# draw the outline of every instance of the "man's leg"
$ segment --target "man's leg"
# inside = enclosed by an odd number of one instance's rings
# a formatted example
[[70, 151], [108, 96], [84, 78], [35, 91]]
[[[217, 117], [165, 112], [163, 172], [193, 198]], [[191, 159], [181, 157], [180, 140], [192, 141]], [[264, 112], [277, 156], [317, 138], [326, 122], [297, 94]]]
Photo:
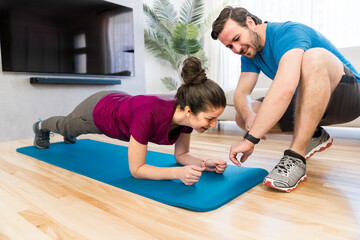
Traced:
[[326, 110], [332, 93], [338, 84], [344, 74], [343, 65], [333, 54], [323, 49], [316, 48], [309, 50], [304, 53], [301, 69], [301, 76], [297, 95], [295, 111], [295, 120], [294, 137], [290, 149], [286, 150], [283, 157], [280, 161], [264, 180], [264, 184], [268, 186], [279, 190], [288, 192], [295, 189], [299, 183], [306, 180], [306, 164], [305, 155], [307, 146]]
[[295, 127], [293, 140], [290, 149], [304, 157], [307, 146], [315, 130], [323, 116], [329, 102], [332, 93], [338, 84], [344, 74], [344, 70], [342, 62], [330, 52], [324, 49], [318, 48], [314, 48], [305, 52], [303, 57], [300, 82], [298, 88], [298, 94], [295, 111]]
[[[338, 121], [345, 122], [355, 114], [356, 116], [356, 111], [354, 114], [340, 114], [343, 116], [340, 120], [338, 116], [338, 112], [339, 107], [332, 107], [330, 113], [330, 114], [335, 111], [336, 113], [336, 122], [327, 119], [323, 119], [319, 126], [317, 127], [310, 141], [307, 146], [305, 154], [305, 158], [307, 159], [314, 155], [316, 152], [320, 152], [328, 148], [332, 145], [333, 139], [327, 131], [320, 126], [324, 126], [339, 123]], [[268, 133], [273, 134], [289, 134], [293, 135], [294, 131], [295, 113], [295, 109], [297, 94], [295, 94], [292, 99], [286, 111], [282, 117], [276, 125], [272, 127]], [[344, 74], [343, 79], [352, 79], [353, 83], [350, 87], [350, 80], [344, 80], [346, 86], [339, 89], [340, 82], [337, 88], [336, 88], [339, 93], [335, 96], [332, 96], [332, 98], [337, 99], [342, 99], [342, 96], [359, 96], [359, 102], [360, 100], [360, 89], [357, 91], [352, 90], [353, 85], [357, 82], [354, 76], [349, 69], [344, 72], [349, 71], [349, 76]], [[252, 110], [256, 113], [258, 112], [263, 101], [264, 97], [252, 101]], [[245, 121], [236, 113], [235, 119], [238, 126], [244, 130], [245, 130]], [[347, 104], [343, 100], [340, 106], [342, 113], [347, 110], [344, 109], [342, 105]], [[356, 110], [357, 108], [355, 104]]]

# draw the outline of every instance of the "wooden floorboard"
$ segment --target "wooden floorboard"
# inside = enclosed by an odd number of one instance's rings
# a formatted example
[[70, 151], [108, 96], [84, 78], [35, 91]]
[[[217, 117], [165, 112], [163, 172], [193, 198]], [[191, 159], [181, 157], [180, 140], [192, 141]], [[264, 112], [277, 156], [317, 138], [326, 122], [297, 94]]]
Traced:
[[[166, 205], [34, 159], [16, 152], [16, 148], [32, 145], [32, 139], [27, 139], [0, 143], [0, 240], [15, 239], [102, 239], [262, 239], [327, 239], [360, 239], [360, 129], [340, 128], [327, 128], [334, 137], [334, 142], [331, 148], [315, 155], [307, 163], [308, 179], [291, 193], [278, 192], [260, 184], [217, 210], [206, 212], [197, 212]], [[229, 147], [240, 139], [243, 133], [232, 123], [222, 123], [219, 131], [213, 130], [203, 134], [193, 133], [191, 153], [204, 157], [214, 157], [228, 160]], [[291, 135], [268, 135], [268, 139], [258, 144], [253, 154], [243, 166], [250, 167], [260, 167], [270, 171], [279, 160], [291, 141]], [[126, 146], [128, 144], [99, 135], [88, 135], [80, 137], [94, 139]], [[150, 143], [149, 150], [172, 153], [174, 146], [160, 146]], [[61, 136], [54, 136], [51, 141], [61, 141]]]

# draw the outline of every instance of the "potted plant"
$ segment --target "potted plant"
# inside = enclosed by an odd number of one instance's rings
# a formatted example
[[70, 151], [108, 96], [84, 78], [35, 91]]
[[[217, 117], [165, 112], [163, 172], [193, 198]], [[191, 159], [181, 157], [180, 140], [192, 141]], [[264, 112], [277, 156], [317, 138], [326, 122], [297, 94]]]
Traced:
[[195, 56], [202, 60], [203, 64], [205, 64], [207, 59], [202, 49], [202, 43], [203, 26], [202, 28], [204, 9], [202, 0], [185, 0], [182, 4], [178, 14], [170, 0], [155, 0], [152, 8], [145, 4], [143, 6], [144, 12], [146, 17], [148, 28], [144, 31], [145, 46], [157, 58], [167, 61], [179, 74], [176, 78], [172, 77], [165, 77], [161, 79], [164, 85], [170, 90], [176, 90], [181, 83], [180, 79], [181, 65], [184, 59], [190, 56]]

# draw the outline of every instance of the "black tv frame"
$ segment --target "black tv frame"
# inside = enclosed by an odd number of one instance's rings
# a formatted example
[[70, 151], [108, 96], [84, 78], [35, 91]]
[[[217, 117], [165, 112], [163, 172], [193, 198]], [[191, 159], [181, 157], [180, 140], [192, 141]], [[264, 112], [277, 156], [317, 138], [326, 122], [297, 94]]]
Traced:
[[[105, 68], [100, 71], [104, 71], [104, 74], [100, 73], [93, 73], [91, 67], [89, 71], [88, 63], [85, 73], [75, 72], [61, 72], [63, 71], [55, 72], [39, 71], [27, 70], [27, 69], [19, 71], [20, 68], [13, 67], [9, 68], [2, 68], [3, 72], [10, 73], [23, 73], [33, 75], [45, 75], [43, 76], [30, 77], [30, 84], [52, 84], [50, 83], [58, 84], [121, 84], [121, 80], [118, 78], [127, 78], [135, 76], [135, 55], [133, 55], [132, 60], [133, 67], [130, 67], [129, 71], [119, 71], [115, 73], [109, 72]], [[67, 1], [77, 1], [82, 4], [86, 1], [95, 2], [95, 0], [64, 0]], [[122, 51], [129, 53], [134, 54], [134, 41], [131, 51], [129, 49]], [[20, 0], [1, 0], [3, 1], [18, 2], [24, 2]], [[7, 62], [3, 61], [5, 55], [2, 51], [2, 66]], [[108, 11], [105, 9], [99, 9], [99, 14]], [[119, 5], [119, 4], [108, 2], [110, 4]], [[131, 9], [131, 7], [123, 6], [125, 8]], [[132, 28], [132, 34], [134, 34], [134, 29]], [[133, 10], [131, 10], [131, 14], [133, 14]], [[132, 27], [135, 25], [132, 22]]]

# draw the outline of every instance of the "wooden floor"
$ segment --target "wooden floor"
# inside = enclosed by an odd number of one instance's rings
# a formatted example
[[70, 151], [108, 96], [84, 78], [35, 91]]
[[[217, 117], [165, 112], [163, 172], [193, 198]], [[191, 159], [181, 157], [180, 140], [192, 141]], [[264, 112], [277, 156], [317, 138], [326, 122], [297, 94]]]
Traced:
[[[331, 148], [312, 157], [308, 162], [308, 179], [292, 193], [281, 193], [260, 184], [219, 209], [208, 212], [196, 212], [166, 205], [50, 165], [16, 152], [15, 148], [32, 145], [32, 139], [0, 143], [0, 239], [30, 240], [53, 239], [94, 239], [98, 240], [111, 239], [187, 239], [259, 239], [263, 240], [272, 239], [327, 239], [360, 239], [360, 130], [330, 128], [329, 132], [334, 136], [334, 143]], [[241, 139], [242, 132], [235, 127], [233, 123], [224, 123], [220, 131], [213, 130], [203, 134], [192, 134], [192, 152], [200, 156], [216, 157], [227, 160], [230, 145]], [[268, 135], [268, 140], [262, 141], [256, 148], [254, 153], [244, 166], [251, 167], [261, 167], [270, 171], [279, 160], [284, 149], [288, 147], [291, 137], [286, 135]], [[89, 135], [85, 137], [123, 145], [127, 144], [101, 136]], [[150, 150], [172, 153], [172, 147], [151, 145]], [[52, 142], [61, 140], [60, 136], [54, 136]]]

